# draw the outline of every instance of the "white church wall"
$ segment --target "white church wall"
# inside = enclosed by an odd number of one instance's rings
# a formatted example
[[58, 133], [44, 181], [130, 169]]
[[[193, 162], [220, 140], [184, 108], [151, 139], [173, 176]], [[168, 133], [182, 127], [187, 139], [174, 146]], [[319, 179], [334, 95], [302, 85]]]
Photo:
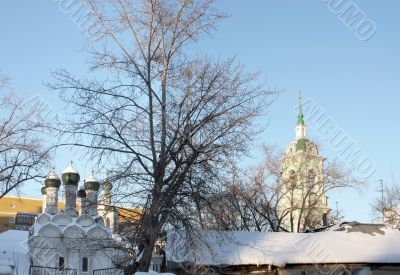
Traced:
[[[62, 179], [65, 186], [70, 190], [69, 194], [65, 198], [65, 207], [63, 211], [48, 211], [55, 202], [46, 195], [46, 213], [42, 213], [38, 218], [36, 222], [31, 228], [28, 239], [29, 254], [32, 261], [32, 265], [41, 267], [60, 268], [60, 262], [62, 267], [69, 269], [76, 269], [78, 274], [82, 274], [86, 275], [91, 274], [93, 270], [98, 269], [113, 268], [112, 256], [116, 253], [115, 250], [110, 248], [113, 241], [113, 236], [111, 230], [105, 227], [103, 218], [97, 214], [97, 211], [83, 211], [83, 215], [78, 215], [76, 208], [76, 192], [80, 176], [72, 166], [64, 170]], [[100, 184], [93, 175], [84, 184], [86, 191], [82, 188], [78, 193], [81, 199], [89, 193], [93, 203], [90, 207], [96, 210], [97, 206], [97, 195]], [[48, 195], [57, 196], [59, 187], [61, 182], [53, 169], [45, 181], [45, 188], [43, 192], [47, 192]], [[108, 190], [109, 192], [111, 183], [108, 182]], [[84, 271], [84, 267], [88, 270]]]

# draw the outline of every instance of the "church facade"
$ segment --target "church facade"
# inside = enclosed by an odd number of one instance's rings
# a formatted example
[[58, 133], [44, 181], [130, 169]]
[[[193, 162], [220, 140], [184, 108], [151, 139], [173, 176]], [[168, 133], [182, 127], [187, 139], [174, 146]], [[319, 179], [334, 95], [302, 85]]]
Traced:
[[307, 129], [302, 111], [301, 96], [299, 99], [299, 109], [295, 133], [296, 133], [294, 141], [287, 146], [285, 154], [282, 160], [281, 182], [282, 192], [282, 198], [279, 207], [280, 214], [283, 218], [282, 227], [286, 230], [292, 232], [299, 232], [327, 225], [327, 216], [329, 211], [327, 198], [325, 193], [324, 176], [324, 162], [325, 158], [319, 154], [319, 149], [317, 145], [307, 137]]
[[[115, 241], [112, 234], [116, 221], [115, 211], [110, 207], [111, 199], [110, 191], [113, 185], [107, 180], [102, 184], [104, 193], [102, 202], [107, 203], [98, 208], [98, 195], [100, 187], [100, 183], [93, 175], [84, 181], [83, 188], [78, 189], [80, 174], [71, 166], [62, 172], [62, 182], [53, 169], [45, 181], [45, 185], [42, 189], [44, 204], [44, 211], [38, 217], [35, 223], [30, 229], [28, 239], [29, 254], [31, 259], [30, 274], [41, 274], [45, 271], [57, 270], [63, 274], [94, 274], [94, 270], [115, 269], [115, 259], [120, 255], [113, 247]], [[58, 209], [58, 193], [62, 183], [64, 187], [64, 209]], [[77, 199], [80, 200], [80, 207], [77, 211]], [[67, 271], [73, 271], [73, 273], [67, 273]]]

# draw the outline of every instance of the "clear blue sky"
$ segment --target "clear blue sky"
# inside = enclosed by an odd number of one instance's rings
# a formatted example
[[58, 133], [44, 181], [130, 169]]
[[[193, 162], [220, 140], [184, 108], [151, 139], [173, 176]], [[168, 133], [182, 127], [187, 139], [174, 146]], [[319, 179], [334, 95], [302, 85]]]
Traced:
[[[285, 91], [274, 104], [265, 120], [269, 127], [258, 139], [258, 143], [275, 143], [282, 147], [287, 145], [294, 137], [295, 115], [293, 108], [297, 101], [298, 90], [303, 91], [304, 98], [311, 98], [351, 137], [377, 165], [377, 171], [370, 179], [369, 185], [361, 195], [353, 190], [331, 194], [331, 208], [337, 200], [347, 219], [351, 220], [370, 221], [370, 201], [377, 196], [377, 180], [382, 178], [390, 185], [392, 172], [399, 179], [400, 170], [399, 121], [400, 113], [400, 55], [399, 18], [400, 2], [396, 0], [373, 1], [375, 0], [353, 1], [376, 25], [376, 34], [367, 41], [360, 41], [328, 7], [326, 1], [318, 0], [313, 1], [219, 0], [218, 8], [231, 15], [210, 38], [205, 38], [196, 49], [209, 55], [224, 57], [235, 55], [251, 70], [261, 70], [269, 85]], [[59, 9], [56, 1], [47, 0], [37, 1], [8, 0], [0, 2], [0, 69], [12, 77], [12, 84], [15, 91], [28, 97], [39, 95], [57, 111], [61, 111], [61, 106], [56, 94], [45, 87], [42, 83], [50, 79], [50, 70], [62, 67], [70, 70], [78, 75], [84, 74], [86, 56], [82, 50], [83, 40], [79, 29], [68, 16]], [[337, 157], [314, 130], [310, 129], [310, 136], [321, 143], [323, 154], [330, 158]], [[60, 152], [56, 160], [57, 170], [62, 170], [70, 157], [67, 152]], [[25, 188], [25, 195], [38, 196], [39, 186]], [[78, 167], [86, 177], [89, 168]]]

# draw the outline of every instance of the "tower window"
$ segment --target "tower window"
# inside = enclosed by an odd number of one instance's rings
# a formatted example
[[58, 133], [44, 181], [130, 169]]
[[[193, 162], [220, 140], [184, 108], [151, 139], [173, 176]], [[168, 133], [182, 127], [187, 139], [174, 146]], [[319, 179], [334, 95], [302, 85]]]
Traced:
[[317, 202], [317, 194], [313, 192], [311, 194], [310, 192], [309, 199], [309, 203], [311, 206], [315, 206], [315, 205]]
[[59, 270], [64, 270], [65, 264], [64, 257], [59, 257], [58, 266], [59, 266]]
[[293, 170], [291, 170], [289, 174], [289, 178], [290, 188], [292, 188], [292, 189], [296, 187], [297, 180], [297, 176], [295, 171]]
[[308, 173], [308, 187], [311, 188], [314, 186], [315, 182], [315, 174], [313, 170], [310, 170]]
[[111, 225], [110, 220], [107, 216], [106, 221], [106, 227], [110, 228], [110, 223]]
[[87, 257], [83, 257], [82, 260], [82, 272], [88, 272], [88, 259]]

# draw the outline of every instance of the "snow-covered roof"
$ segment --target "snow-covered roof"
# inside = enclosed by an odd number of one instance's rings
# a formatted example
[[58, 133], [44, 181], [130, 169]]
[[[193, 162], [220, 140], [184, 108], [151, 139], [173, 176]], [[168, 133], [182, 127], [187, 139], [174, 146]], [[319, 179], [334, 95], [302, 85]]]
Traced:
[[47, 178], [50, 179], [54, 179], [59, 180], [59, 178], [56, 173], [54, 167], [50, 172]]
[[282, 267], [288, 264], [318, 264], [345, 263], [371, 263], [400, 264], [400, 232], [381, 225], [365, 225], [346, 223], [323, 232], [311, 233], [258, 232], [226, 232], [206, 231], [198, 232], [187, 239], [187, 233], [176, 231], [167, 231], [167, 239], [166, 254], [167, 260], [179, 263], [194, 263], [200, 265], [214, 266], [229, 265], [270, 265]]
[[75, 168], [73, 166], [72, 160], [70, 164], [70, 165], [62, 171], [62, 175], [63, 174], [69, 173], [78, 174], [77, 170], [75, 170]]
[[93, 171], [92, 171], [91, 175], [84, 181], [87, 182], [99, 182], [97, 178], [95, 177]]
[[72, 229], [77, 232], [81, 231], [85, 234], [98, 233], [99, 231], [103, 232], [104, 237], [106, 236], [111, 239], [112, 235], [110, 229], [105, 227], [101, 216], [93, 217], [89, 215], [81, 215], [76, 217], [72, 217], [67, 214], [63, 213], [58, 213], [54, 215], [47, 213], [43, 213], [38, 216], [37, 221], [30, 229], [32, 236], [38, 236], [42, 234], [46, 235], [45, 229], [48, 229], [52, 231], [56, 230], [60, 236]]

